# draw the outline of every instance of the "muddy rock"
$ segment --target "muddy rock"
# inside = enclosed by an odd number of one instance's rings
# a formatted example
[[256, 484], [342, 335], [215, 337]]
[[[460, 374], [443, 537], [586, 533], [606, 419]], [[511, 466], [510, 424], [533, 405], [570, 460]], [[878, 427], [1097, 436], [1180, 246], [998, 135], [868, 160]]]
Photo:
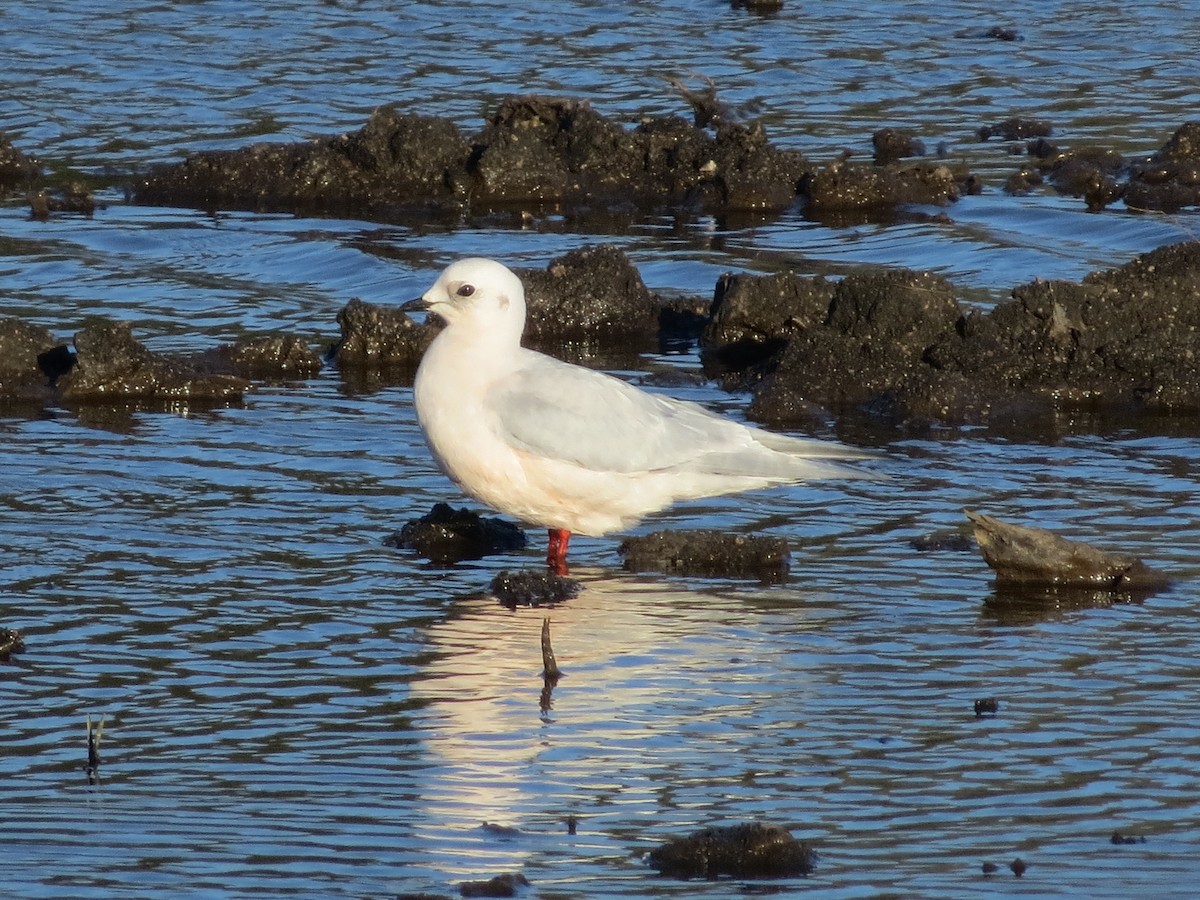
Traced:
[[1085, 198], [1089, 209], [1102, 209], [1119, 199], [1125, 190], [1118, 180], [1124, 173], [1128, 164], [1121, 155], [1110, 149], [1102, 148], [1091, 148], [1082, 150], [1065, 152], [1042, 162], [1047, 181], [1060, 193]]
[[888, 418], [931, 413], [929, 408], [913, 409], [907, 396], [924, 397], [948, 377], [931, 369], [923, 361], [927, 348], [953, 330], [962, 313], [950, 283], [931, 275], [900, 270], [850, 275], [836, 285], [826, 324], [795, 335], [778, 357], [774, 369], [758, 386], [748, 414], [757, 421], [781, 424], [804, 418], [811, 403], [836, 406], [865, 406]]
[[973, 525], [975, 537], [985, 561], [995, 572], [998, 584], [1047, 585], [1093, 589], [1100, 588], [1124, 592], [1159, 589], [1169, 580], [1132, 556], [1104, 551], [1087, 544], [1065, 539], [1043, 529], [1007, 523], [967, 509], [966, 514]]
[[50, 384], [53, 374], [49, 367], [48, 359], [53, 356], [58, 343], [47, 329], [13, 317], [0, 317], [0, 401], [41, 401], [50, 395]]
[[858, 164], [847, 160], [838, 160], [818, 170], [806, 182], [809, 213], [816, 214], [839, 211], [887, 208], [908, 204], [927, 204], [945, 206], [958, 200], [964, 191], [959, 177], [948, 165], [932, 163], [894, 163], [882, 166]]
[[376, 305], [354, 298], [336, 315], [341, 331], [341, 337], [333, 352], [340, 367], [396, 367], [416, 369], [425, 350], [436, 335], [440, 327], [436, 317], [425, 323], [418, 323], [398, 307]]
[[233, 376], [207, 373], [194, 367], [190, 362], [149, 351], [133, 337], [130, 326], [126, 323], [95, 320], [74, 336], [75, 365], [56, 382], [64, 397], [77, 400], [107, 400], [115, 398], [215, 400], [239, 399], [250, 386], [247, 381]]
[[667, 842], [649, 853], [647, 862], [663, 875], [671, 877], [716, 879], [723, 876], [735, 878], [782, 878], [806, 875], [814, 870], [817, 854], [808, 845], [796, 840], [785, 827], [767, 823], [745, 823], [734, 826], [707, 828]]
[[485, 880], [463, 882], [459, 889], [460, 895], [465, 898], [508, 898], [517, 896], [518, 889], [530, 885], [529, 881], [522, 873], [505, 873]]
[[872, 142], [874, 149], [874, 160], [877, 165], [886, 165], [907, 157], [923, 156], [926, 152], [925, 144], [911, 132], [905, 129], [887, 127], [876, 131], [872, 137]]
[[521, 550], [526, 546], [525, 534], [518, 526], [497, 518], [483, 517], [465, 508], [455, 509], [444, 503], [437, 503], [423, 516], [405, 523], [400, 530], [384, 539], [384, 544], [402, 549], [409, 549], [436, 563], [443, 564]]
[[654, 332], [658, 323], [659, 310], [652, 295], [645, 286], [637, 269], [621, 250], [611, 245], [599, 245], [575, 250], [555, 259], [543, 270], [522, 270], [518, 272], [526, 288], [527, 312], [526, 335], [532, 339], [561, 339], [585, 334], [613, 338]]
[[725, 273], [716, 282], [710, 314], [710, 321], [702, 336], [702, 359], [707, 373], [717, 375], [729, 371], [739, 371], [764, 362], [779, 353], [790, 339], [810, 328], [823, 325], [828, 317], [836, 286], [822, 277], [802, 278], [786, 273], [760, 276], [756, 275]]
[[751, 578], [766, 582], [779, 582], [786, 579], [790, 563], [789, 548], [785, 539], [770, 536], [728, 534], [710, 530], [667, 530], [627, 539], [620, 544], [618, 550], [626, 569], [635, 572], [653, 571], [688, 576], [726, 578]]
[[41, 167], [35, 159], [18, 150], [7, 136], [0, 132], [0, 190], [7, 190], [17, 186], [32, 182], [40, 177], [42, 173]]
[[1160, 150], [1144, 163], [1133, 166], [1124, 194], [1125, 204], [1132, 209], [1174, 212], [1184, 208], [1200, 205], [1200, 122], [1190, 122], [1181, 126]]
[[286, 334], [272, 334], [224, 345], [194, 357], [192, 361], [200, 368], [208, 371], [234, 374], [248, 378], [281, 377], [308, 377], [319, 371], [323, 365], [321, 356], [300, 337]]
[[470, 146], [453, 123], [440, 118], [402, 114], [390, 107], [381, 107], [358, 132], [300, 143], [260, 143], [230, 151], [204, 151], [189, 155], [181, 163], [158, 166], [132, 186], [133, 199], [141, 204], [191, 206], [206, 209], [325, 211], [351, 210], [380, 216], [394, 209], [420, 209], [432, 205], [459, 206], [465, 193], [463, 172]]
[[515, 572], [502, 571], [492, 581], [490, 587], [492, 594], [505, 606], [512, 608], [519, 606], [538, 607], [557, 603], [577, 597], [583, 586], [576, 580], [544, 570], [527, 570]]

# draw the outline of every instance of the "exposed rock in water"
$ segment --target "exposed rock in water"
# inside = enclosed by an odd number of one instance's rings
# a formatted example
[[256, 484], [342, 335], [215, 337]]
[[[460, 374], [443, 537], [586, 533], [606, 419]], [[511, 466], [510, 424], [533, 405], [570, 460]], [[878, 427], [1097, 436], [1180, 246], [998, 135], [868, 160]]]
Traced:
[[50, 383], [54, 373], [43, 364], [43, 357], [47, 354], [52, 354], [58, 344], [48, 329], [13, 317], [0, 317], [0, 401], [43, 401], [52, 394]]
[[997, 136], [1007, 141], [1019, 141], [1031, 138], [1048, 137], [1054, 132], [1050, 123], [1044, 120], [1014, 117], [989, 126], [984, 126], [979, 129], [978, 134], [981, 141], [987, 141], [992, 137]]
[[5, 190], [34, 181], [41, 176], [42, 169], [38, 162], [33, 158], [18, 150], [7, 136], [0, 132], [0, 190]]
[[963, 183], [969, 177], [964, 173], [958, 176], [948, 165], [923, 163], [894, 163], [884, 166], [866, 165], [840, 160], [818, 170], [807, 184], [808, 210], [812, 213], [891, 207], [908, 204], [947, 205], [959, 199], [964, 190]]
[[518, 606], [541, 607], [577, 597], [583, 586], [576, 580], [544, 570], [529, 570], [511, 573], [504, 570], [494, 578], [490, 587], [492, 593], [502, 604], [511, 608]]
[[423, 324], [416, 322], [397, 306], [380, 306], [354, 298], [336, 315], [341, 331], [341, 339], [334, 350], [339, 366], [361, 367], [394, 366], [415, 369], [425, 351], [440, 329], [435, 316]]
[[315, 374], [322, 368], [323, 362], [319, 354], [298, 336], [285, 334], [274, 334], [242, 340], [207, 351], [193, 358], [197, 366], [216, 372], [227, 372], [246, 377], [258, 377], [281, 376], [304, 377]]
[[1161, 588], [1170, 580], [1130, 555], [1103, 551], [1088, 544], [1068, 540], [1043, 529], [1011, 524], [969, 510], [965, 513], [974, 526], [974, 534], [985, 561], [995, 571], [998, 584], [1049, 585], [1128, 592]]
[[20, 653], [26, 650], [22, 634], [18, 630], [5, 627], [0, 627], [0, 662], [4, 662], [8, 661], [13, 653]]
[[250, 386], [248, 381], [233, 376], [206, 373], [186, 361], [149, 351], [134, 338], [128, 323], [95, 320], [74, 336], [75, 364], [56, 383], [65, 398], [77, 400], [108, 400], [113, 398], [223, 400], [240, 398]]
[[[1186, 242], [1154, 250], [1117, 269], [1092, 273], [1080, 283], [1041, 280], [1015, 288], [1012, 299], [986, 312], [968, 310], [958, 302], [953, 286], [939, 277], [897, 269], [850, 275], [831, 288], [824, 280], [791, 276], [722, 276], [703, 353], [707, 373], [731, 387], [756, 390], [748, 415], [757, 421], [783, 425], [807, 422], [814, 404], [837, 409], [858, 408], [886, 422], [908, 425], [1026, 421], [1061, 407], [1200, 413], [1200, 242]], [[821, 321], [820, 310], [831, 290], [827, 313]]]
[[402, 549], [409, 549], [436, 563], [452, 563], [469, 559], [478, 559], [491, 554], [513, 552], [526, 547], [526, 536], [518, 526], [497, 518], [485, 518], [465, 508], [455, 509], [445, 503], [437, 503], [423, 516], [408, 522], [398, 531], [384, 539], [384, 544]]
[[788, 545], [785, 539], [770, 536], [729, 534], [707, 530], [667, 530], [627, 539], [620, 544], [618, 551], [623, 558], [625, 568], [631, 571], [656, 571], [689, 576], [729, 578], [751, 578], [771, 582], [783, 581], [788, 575], [790, 561]]
[[817, 855], [808, 845], [796, 840], [785, 827], [763, 823], [745, 823], [734, 826], [706, 828], [684, 837], [673, 839], [650, 852], [648, 859], [650, 865], [664, 875], [679, 878], [701, 878], [714, 879], [724, 876], [735, 878], [780, 878], [807, 875], [814, 869]]
[[1124, 195], [1126, 205], [1132, 209], [1174, 212], [1187, 207], [1200, 206], [1200, 122], [1190, 122], [1181, 126], [1164, 145], [1146, 162], [1133, 167]]
[[911, 132], [905, 129], [888, 127], [876, 131], [872, 137], [872, 142], [874, 149], [874, 160], [877, 166], [892, 163], [906, 157], [924, 156], [926, 152], [925, 144]]
[[459, 889], [460, 895], [465, 898], [508, 898], [517, 896], [518, 887], [527, 887], [531, 884], [522, 873], [504, 873], [485, 880], [463, 882]]
[[645, 286], [637, 269], [622, 250], [612, 245], [598, 245], [571, 251], [555, 259], [543, 270], [522, 269], [518, 273], [525, 286], [528, 311], [526, 335], [533, 339], [558, 338], [581, 334], [598, 335], [617, 338], [633, 334], [653, 333], [658, 324], [658, 308], [651, 293]]

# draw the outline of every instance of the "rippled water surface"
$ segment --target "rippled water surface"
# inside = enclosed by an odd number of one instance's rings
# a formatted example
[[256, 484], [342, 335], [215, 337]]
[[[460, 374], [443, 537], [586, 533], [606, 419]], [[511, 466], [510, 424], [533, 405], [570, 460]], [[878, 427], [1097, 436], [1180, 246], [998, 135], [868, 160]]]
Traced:
[[[805, 485], [681, 506], [641, 527], [703, 527], [786, 536], [793, 546], [793, 577], [776, 586], [622, 573], [612, 537], [573, 543], [583, 594], [553, 609], [508, 611], [484, 594], [497, 571], [539, 564], [538, 550], [442, 569], [382, 545], [384, 536], [437, 501], [464, 502], [427, 459], [405, 383], [347, 380], [331, 369], [305, 381], [259, 384], [242, 404], [212, 408], [71, 407], [0, 410], [0, 624], [24, 631], [28, 650], [0, 668], [1, 884], [7, 897], [291, 896], [368, 898], [424, 891], [456, 897], [459, 881], [522, 871], [536, 897], [732, 896], [760, 889], [737, 882], [683, 883], [655, 877], [642, 855], [667, 837], [713, 823], [780, 821], [821, 852], [816, 873], [765, 890], [824, 897], [1189, 896], [1200, 879], [1200, 671], [1198, 433], [1195, 421], [1108, 423], [1064, 417], [1055, 432], [1022, 439], [973, 430], [884, 437], [886, 483]], [[1196, 111], [1197, 19], [1184, 2], [959, 4], [786, 2], [780, 14], [761, 17], [717, 2], [391, 3], [342, 0], [256, 4], [168, 1], [11, 3], [0, 6], [0, 130], [55, 171], [81, 171], [106, 186], [96, 215], [32, 222], [20, 197], [0, 206], [0, 312], [43, 323], [67, 340], [91, 313], [129, 321], [151, 349], [181, 353], [276, 329], [332, 342], [337, 311], [353, 296], [385, 304], [416, 296], [446, 261], [469, 252], [536, 266], [571, 248], [609, 239], [627, 251], [652, 289], [707, 294], [720, 271], [789, 269], [838, 275], [866, 263], [936, 270], [984, 304], [1035, 277], [1074, 278], [1197, 233], [1195, 215], [1087, 214], [1073, 198], [1005, 196], [998, 187], [1018, 163], [974, 130], [1014, 114], [1050, 118], [1062, 142], [1149, 154]], [[864, 156], [878, 126], [907, 125], [984, 174], [989, 189], [929, 219], [833, 227], [792, 215], [750, 224], [646, 218], [612, 234], [576, 234], [551, 218], [526, 229], [387, 226], [362, 221], [129, 207], [120, 188], [127, 174], [193, 149], [301, 139], [359, 127], [378, 103], [455, 118], [469, 133], [501, 96], [526, 91], [579, 95], [620, 120], [683, 109], [665, 77], [714, 77], [727, 101], [757, 108], [773, 139], [827, 161], [847, 147]], [[913, 538], [959, 526], [966, 506], [1140, 555], [1179, 576], [1172, 587], [1140, 602], [1005, 603], [976, 553], [914, 550]], [[544, 696], [538, 635], [548, 615], [564, 679]], [[85, 719], [105, 715], [99, 784], [87, 785]], [[704, 386], [687, 395], [739, 415], [743, 400]], [[1016, 26], [1022, 41], [984, 40], [991, 25]], [[697, 366], [687, 354], [645, 358], [641, 365]], [[978, 698], [997, 698], [998, 715], [975, 718]], [[1145, 843], [1113, 845], [1114, 830]]]

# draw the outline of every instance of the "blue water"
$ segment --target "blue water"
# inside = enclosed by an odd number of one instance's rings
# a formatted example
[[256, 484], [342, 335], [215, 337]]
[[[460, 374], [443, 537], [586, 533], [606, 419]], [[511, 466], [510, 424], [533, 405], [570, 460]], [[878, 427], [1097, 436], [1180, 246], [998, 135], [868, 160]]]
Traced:
[[[1020, 441], [972, 429], [885, 440], [889, 483], [805, 485], [684, 505], [638, 528], [702, 527], [785, 536], [793, 546], [793, 578], [781, 586], [622, 574], [613, 537], [572, 542], [582, 595], [554, 609], [508, 611], [481, 593], [500, 569], [538, 565], [543, 535], [531, 530], [531, 550], [444, 570], [382, 545], [383, 537], [436, 502], [467, 503], [435, 470], [417, 433], [407, 384], [350, 380], [329, 369], [310, 379], [256, 386], [243, 404], [213, 408], [58, 407], [0, 412], [0, 625], [22, 629], [28, 650], [0, 669], [1, 883], [10, 897], [387, 897], [420, 890], [456, 897], [459, 882], [520, 870], [535, 897], [728, 897], [754, 889], [737, 882], [683, 883], [657, 878], [642, 855], [668, 836], [718, 822], [779, 821], [821, 852], [815, 874], [766, 888], [817, 897], [1190, 896], [1200, 873], [1197, 581], [1200, 441], [1193, 421], [1115, 425], [1063, 413], [1055, 434]], [[987, 305], [1032, 278], [1074, 278], [1197, 233], [1196, 215], [1086, 214], [1081, 201], [1044, 194], [1012, 199], [999, 188], [1020, 161], [974, 130], [1014, 114], [1051, 119], [1061, 142], [1149, 154], [1195, 112], [1196, 20], [1187, 4], [982, 3], [798, 4], [763, 17], [716, 2], [475, 4], [351, 2], [15, 2], [0, 7], [0, 130], [55, 171], [80, 171], [102, 184], [97, 214], [31, 221], [21, 196], [0, 204], [0, 313], [42, 322], [67, 341], [91, 313], [128, 321], [151, 349], [186, 353], [268, 330], [296, 331], [321, 348], [337, 338], [336, 313], [352, 296], [387, 304], [416, 296], [450, 258], [475, 253], [529, 266], [602, 239], [624, 248], [653, 290], [708, 295], [724, 270], [841, 274], [866, 264], [931, 269], [953, 280], [965, 300]], [[932, 220], [830, 227], [792, 215], [737, 225], [647, 217], [616, 234], [580, 234], [549, 217], [524, 228], [385, 226], [365, 221], [131, 207], [121, 190], [130, 173], [197, 149], [314, 137], [359, 127], [378, 103], [453, 118], [468, 133], [510, 92], [568, 93], [631, 125], [642, 114], [687, 113], [665, 77], [714, 77], [726, 101], [758, 110], [774, 140], [826, 161], [847, 149], [867, 158], [874, 129], [903, 124], [982, 174], [988, 187]], [[1174, 586], [1139, 603], [1005, 609], [976, 553], [914, 551], [912, 538], [961, 525], [965, 506], [1136, 554], [1179, 577]], [[564, 677], [543, 709], [539, 634], [547, 615]], [[87, 785], [85, 718], [105, 716], [99, 784]], [[705, 386], [686, 394], [740, 416], [745, 400]], [[641, 365], [696, 368], [695, 355], [643, 357]], [[1017, 43], [981, 38], [993, 24], [1017, 27]], [[975, 699], [997, 698], [996, 717], [975, 718]], [[506, 838], [481, 827], [484, 821], [520, 829]], [[1019, 856], [1029, 868], [1019, 881], [1007, 868]], [[1112, 845], [1114, 829], [1146, 843]]]

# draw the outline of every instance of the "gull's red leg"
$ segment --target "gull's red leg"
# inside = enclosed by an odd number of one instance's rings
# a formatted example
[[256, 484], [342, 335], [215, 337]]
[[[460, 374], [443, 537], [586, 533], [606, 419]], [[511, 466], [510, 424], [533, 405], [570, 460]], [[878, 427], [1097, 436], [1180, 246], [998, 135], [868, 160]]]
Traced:
[[571, 532], [566, 529], [548, 529], [547, 567], [555, 574], [564, 576], [568, 574], [568, 568], [566, 558]]

